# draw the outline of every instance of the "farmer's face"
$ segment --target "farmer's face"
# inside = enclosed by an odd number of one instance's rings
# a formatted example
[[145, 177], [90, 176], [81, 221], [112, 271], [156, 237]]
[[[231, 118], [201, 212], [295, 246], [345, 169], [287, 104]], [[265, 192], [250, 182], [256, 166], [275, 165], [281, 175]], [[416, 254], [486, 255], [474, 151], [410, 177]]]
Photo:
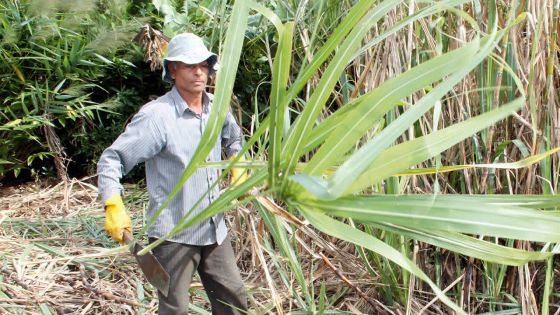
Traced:
[[169, 65], [169, 69], [171, 76], [175, 81], [175, 85], [178, 89], [190, 94], [199, 94], [205, 90], [209, 71], [209, 65], [207, 61], [204, 61], [198, 64], [187, 64], [180, 62], [175, 62]]

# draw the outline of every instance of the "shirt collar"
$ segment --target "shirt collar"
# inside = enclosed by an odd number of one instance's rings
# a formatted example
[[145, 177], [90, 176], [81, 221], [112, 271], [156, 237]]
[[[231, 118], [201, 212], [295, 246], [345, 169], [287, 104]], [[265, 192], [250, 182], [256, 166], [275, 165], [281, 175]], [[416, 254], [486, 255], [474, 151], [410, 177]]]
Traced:
[[[187, 104], [178, 92], [176, 87], [174, 85], [171, 91], [170, 90], [170, 95], [174, 103], [176, 111], [179, 115], [183, 115], [183, 113], [187, 110], [192, 113]], [[213, 99], [213, 95], [204, 91], [203, 94], [203, 113], [208, 114], [211, 107]]]

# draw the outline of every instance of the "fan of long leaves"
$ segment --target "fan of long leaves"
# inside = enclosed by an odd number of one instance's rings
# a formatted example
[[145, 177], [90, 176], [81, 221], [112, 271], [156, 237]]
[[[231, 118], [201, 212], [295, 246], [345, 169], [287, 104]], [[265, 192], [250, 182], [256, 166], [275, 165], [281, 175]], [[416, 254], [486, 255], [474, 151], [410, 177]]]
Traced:
[[107, 80], [112, 71], [119, 71], [122, 80], [134, 66], [127, 59], [134, 55], [118, 50], [131, 44], [130, 40], [139, 23], [126, 15], [126, 4], [90, 0], [73, 3], [61, 0], [39, 1], [22, 1], [0, 0], [0, 54], [0, 136], [3, 142], [0, 148], [0, 177], [11, 170], [17, 178], [21, 169], [27, 168], [39, 172], [41, 166], [49, 163], [34, 164], [33, 161], [53, 158], [58, 174], [62, 178], [66, 177], [65, 167], [71, 160], [65, 158], [68, 139], [85, 152], [93, 151], [90, 143], [85, 143], [91, 127], [101, 121], [100, 113], [112, 111], [121, 106], [127, 95], [115, 96], [110, 87], [98, 85], [100, 81]]
[[[544, 242], [557, 242], [560, 238], [560, 215], [542, 210], [555, 207], [559, 200], [552, 196], [493, 196], [387, 195], [370, 193], [371, 187], [406, 171], [510, 115], [524, 105], [523, 99], [518, 99], [497, 109], [418, 138], [395, 145], [397, 139], [440, 100], [476, 66], [490, 55], [508, 29], [495, 29], [487, 35], [480, 35], [456, 50], [440, 55], [384, 82], [375, 89], [346, 104], [320, 123], [318, 119], [345, 68], [362, 51], [364, 37], [372, 27], [401, 2], [388, 0], [380, 2], [363, 0], [356, 3], [308, 64], [291, 73], [294, 30], [294, 22], [282, 23], [272, 12], [254, 2], [236, 0], [221, 55], [223, 67], [218, 74], [214, 107], [202, 141], [168, 202], [198, 167], [210, 167], [203, 162], [218, 137], [228, 108], [250, 8], [269, 18], [278, 31], [278, 45], [273, 64], [269, 114], [245, 146], [244, 153], [264, 135], [268, 133], [268, 161], [230, 162], [218, 163], [227, 170], [234, 166], [252, 168], [252, 175], [247, 181], [227, 190], [203, 212], [195, 216], [187, 214], [168, 236], [178, 233], [196, 222], [235, 207], [237, 201], [258, 203], [261, 214], [276, 237], [284, 240], [287, 234], [281, 220], [290, 220], [290, 214], [304, 218], [303, 224], [310, 224], [322, 232], [353, 243], [385, 257], [427, 283], [441, 301], [459, 313], [465, 313], [454, 303], [410, 260], [392, 247], [372, 235], [346, 223], [359, 222], [410, 237], [469, 256], [508, 265], [521, 265], [529, 261], [551, 257], [551, 252], [531, 252], [505, 247], [470, 235], [477, 235]], [[466, 2], [459, 0], [447, 0], [424, 5], [421, 9], [366, 44], [371, 47], [415, 20]], [[429, 92], [401, 115], [372, 138], [364, 141], [366, 135], [401, 100], [428, 86]], [[327, 65], [304, 108], [294, 121], [288, 123], [286, 118], [294, 99], [320, 67]], [[289, 243], [279, 240], [280, 251], [288, 258], [297, 260]], [[301, 157], [312, 152], [312, 158], [305, 164], [299, 162]], [[297, 282], [303, 282], [302, 270], [295, 270]], [[509, 167], [521, 166], [539, 158], [534, 158]], [[462, 15], [475, 29], [477, 23]], [[290, 75], [297, 77], [288, 85]], [[284, 209], [276, 206], [275, 202], [285, 205]], [[157, 212], [165, 211], [167, 203]], [[145, 252], [158, 244], [154, 242]], [[361, 139], [363, 145], [355, 149]], [[313, 298], [304, 293], [306, 299]]]

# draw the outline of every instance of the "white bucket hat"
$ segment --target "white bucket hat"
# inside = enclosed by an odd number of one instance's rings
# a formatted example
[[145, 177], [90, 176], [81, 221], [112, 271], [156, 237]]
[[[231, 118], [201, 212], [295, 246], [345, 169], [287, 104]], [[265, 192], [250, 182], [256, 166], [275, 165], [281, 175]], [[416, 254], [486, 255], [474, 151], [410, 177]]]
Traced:
[[197, 64], [207, 60], [209, 64], [209, 75], [211, 75], [217, 71], [219, 66], [218, 62], [218, 56], [207, 49], [202, 39], [197, 35], [190, 33], [182, 33], [172, 38], [168, 45], [168, 51], [163, 63], [163, 71], [162, 76], [163, 80], [170, 83], [174, 83], [174, 82], [169, 73], [167, 67], [169, 62], [178, 61], [188, 64]]

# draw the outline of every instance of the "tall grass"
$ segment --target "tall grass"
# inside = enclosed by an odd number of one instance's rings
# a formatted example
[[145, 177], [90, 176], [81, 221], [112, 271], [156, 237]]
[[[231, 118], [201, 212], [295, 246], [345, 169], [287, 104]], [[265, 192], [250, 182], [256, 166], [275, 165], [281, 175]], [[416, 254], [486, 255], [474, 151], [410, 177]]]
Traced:
[[[326, 2], [274, 2], [271, 10], [253, 2], [238, 2], [234, 5], [221, 54], [224, 64], [235, 65], [241, 57], [238, 48], [246, 26], [244, 16], [253, 7], [252, 19], [270, 20], [270, 29], [254, 36], [265, 39], [274, 30], [276, 43], [267, 60], [271, 61], [270, 95], [266, 117], [254, 116], [255, 129], [244, 150], [258, 152], [251, 162], [231, 162], [206, 165], [202, 162], [210, 147], [203, 143], [182, 177], [186, 180], [196, 167], [248, 167], [253, 173], [247, 182], [228, 190], [204, 212], [194, 217], [186, 215], [170, 236], [204, 218], [239, 205], [233, 201], [259, 208], [259, 215], [267, 230], [258, 243], [269, 251], [277, 250], [285, 261], [272, 260], [284, 284], [293, 290], [292, 298], [303, 312], [322, 313], [330, 297], [324, 283], [305, 276], [307, 263], [297, 257], [302, 250], [317, 258], [324, 247], [315, 249], [301, 243], [297, 233], [303, 233], [317, 243], [309, 223], [326, 238], [334, 237], [355, 244], [349, 253], [362, 263], [364, 272], [351, 280], [366, 276], [381, 281], [382, 308], [386, 313], [405, 307], [410, 314], [421, 311], [442, 312], [442, 304], [459, 313], [498, 311], [533, 313], [550, 308], [550, 290], [554, 285], [551, 245], [558, 241], [558, 216], [557, 209], [557, 134], [550, 133], [555, 117], [540, 110], [542, 88], [556, 84], [550, 64], [557, 64], [553, 47], [548, 50], [548, 60], [538, 53], [542, 45], [557, 45], [541, 32], [553, 30], [552, 1], [490, 2], [446, 1], [437, 4], [394, 1]], [[217, 108], [227, 108], [233, 73], [219, 72], [216, 84]], [[541, 302], [534, 298], [539, 288], [530, 282], [542, 260], [547, 260], [545, 291]], [[267, 276], [274, 309], [281, 314], [292, 302], [279, 303], [274, 282]], [[206, 130], [207, 143], [215, 143], [216, 129]], [[258, 260], [264, 270], [271, 270], [262, 252]], [[211, 113], [218, 129], [222, 118], [219, 112]], [[559, 105], [549, 89], [547, 104]], [[428, 289], [435, 293], [435, 297], [422, 293]], [[537, 198], [530, 194], [549, 193]]]
[[[116, 72], [125, 77], [133, 66], [122, 51], [117, 50], [129, 45], [135, 31], [140, 25], [126, 14], [126, 4], [121, 1], [102, 2], [86, 1], [71, 5], [64, 1], [23, 1], [1, 0], [0, 5], [0, 22], [3, 26], [0, 30], [0, 99], [0, 136], [3, 140], [0, 156], [0, 178], [9, 173], [17, 177], [22, 169], [30, 170], [38, 176], [46, 176], [55, 173], [62, 179], [67, 179], [66, 168], [73, 157], [66, 148], [70, 143], [83, 148], [83, 152], [92, 147], [87, 136], [96, 124], [101, 122], [101, 112], [109, 112], [125, 102], [121, 98], [126, 98], [125, 93], [118, 97], [112, 86], [103, 86], [103, 79]], [[110, 16], [119, 15], [118, 19]]]

